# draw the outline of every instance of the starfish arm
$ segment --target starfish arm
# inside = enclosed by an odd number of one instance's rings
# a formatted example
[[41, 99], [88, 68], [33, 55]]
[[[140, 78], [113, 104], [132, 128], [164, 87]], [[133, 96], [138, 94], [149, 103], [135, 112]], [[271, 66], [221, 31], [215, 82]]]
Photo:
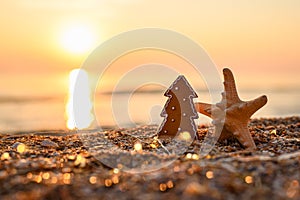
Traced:
[[222, 110], [225, 110], [226, 108], [226, 94], [227, 93], [223, 92], [221, 93], [222, 97], [221, 101], [218, 103], [216, 103], [216, 106]]
[[246, 113], [249, 117], [249, 118], [258, 110], [266, 104], [268, 100], [267, 98], [268, 97], [264, 95], [262, 96], [261, 96], [253, 100], [245, 102], [245, 107]]
[[245, 148], [253, 150], [256, 149], [256, 146], [250, 133], [247, 127], [247, 125], [242, 125], [244, 126], [238, 126], [238, 127], [233, 133], [233, 134]]
[[224, 81], [224, 86], [226, 98], [227, 103], [227, 107], [231, 106], [232, 105], [237, 102], [239, 102], [241, 101], [238, 95], [234, 78], [233, 74], [231, 70], [227, 68], [225, 68], [223, 69]]
[[198, 112], [207, 116], [210, 117], [212, 116], [212, 106], [214, 105], [205, 103], [197, 102], [196, 104], [195, 102], [195, 107], [197, 111]]
[[222, 141], [230, 138], [234, 135], [226, 129], [225, 126], [218, 125], [220, 126], [216, 126], [216, 131], [220, 131], [221, 129], [221, 133], [218, 138], [218, 141]]

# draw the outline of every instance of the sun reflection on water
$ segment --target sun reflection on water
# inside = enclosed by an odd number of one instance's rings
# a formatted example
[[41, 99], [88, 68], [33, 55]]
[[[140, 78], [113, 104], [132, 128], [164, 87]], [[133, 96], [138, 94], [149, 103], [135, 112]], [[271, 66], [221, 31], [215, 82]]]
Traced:
[[[79, 129], [88, 128], [94, 119], [92, 113], [91, 115], [92, 105], [91, 96], [89, 84], [89, 79], [88, 75], [86, 71], [81, 69], [75, 69], [70, 72], [69, 77], [69, 86], [68, 101], [66, 105], [66, 109], [67, 121], [66, 125], [68, 129]], [[74, 89], [76, 85], [76, 90]]]

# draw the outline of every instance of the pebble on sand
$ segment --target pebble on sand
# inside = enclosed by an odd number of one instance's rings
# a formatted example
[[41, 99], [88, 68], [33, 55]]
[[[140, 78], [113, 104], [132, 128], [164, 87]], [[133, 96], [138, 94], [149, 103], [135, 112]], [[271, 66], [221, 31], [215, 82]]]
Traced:
[[41, 146], [46, 147], [52, 148], [56, 148], [60, 146], [56, 143], [50, 140], [44, 140], [41, 142]]

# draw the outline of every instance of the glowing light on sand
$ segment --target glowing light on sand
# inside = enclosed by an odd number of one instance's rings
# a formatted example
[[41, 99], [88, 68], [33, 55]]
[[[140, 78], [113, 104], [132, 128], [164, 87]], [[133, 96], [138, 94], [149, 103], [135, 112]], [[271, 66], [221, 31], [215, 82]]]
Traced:
[[197, 154], [193, 154], [192, 157], [193, 160], [199, 160], [199, 156]]
[[168, 185], [166, 186], [170, 189], [174, 187], [174, 185], [172, 181], [170, 180], [169, 180], [166, 185]]
[[70, 184], [71, 182], [70, 178], [71, 180], [71, 174], [69, 173], [64, 173], [63, 176], [63, 183], [66, 184]]
[[[76, 128], [81, 129], [89, 127], [91, 123], [93, 120], [93, 115], [91, 114], [92, 106], [91, 98], [88, 75], [86, 71], [81, 69], [75, 69], [70, 72], [69, 79], [69, 88], [68, 101], [66, 105], [67, 124], [67, 128], [71, 129], [75, 129]], [[76, 91], [75, 89], [76, 86]]]
[[185, 132], [181, 132], [179, 136], [179, 137], [181, 140], [190, 141], [192, 139], [190, 133], [186, 131]]
[[142, 145], [138, 140], [134, 145], [134, 147], [135, 151], [140, 152], [142, 151]]
[[192, 158], [192, 154], [191, 153], [187, 153], [186, 155], [186, 159], [191, 159]]
[[277, 135], [277, 133], [276, 129], [273, 130], [269, 133], [276, 135]]
[[89, 182], [92, 184], [96, 184], [97, 182], [97, 177], [93, 176], [92, 175], [89, 179]]
[[118, 184], [119, 183], [119, 179], [118, 176], [114, 175], [116, 176], [112, 176], [111, 181], [112, 179], [113, 184]]
[[112, 186], [112, 180], [110, 179], [105, 179], [104, 184], [107, 188], [108, 187]]
[[32, 179], [33, 175], [33, 174], [29, 172], [28, 174], [27, 172], [27, 177], [28, 179]]
[[57, 177], [53, 177], [52, 176], [51, 181], [52, 184], [56, 184], [58, 180]]
[[41, 183], [42, 179], [43, 178], [39, 175], [38, 175], [34, 177], [34, 181], [37, 183]]
[[1, 155], [1, 160], [9, 160], [11, 158], [8, 152], [6, 152]]
[[117, 174], [121, 171], [117, 168], [114, 168], [113, 171], [114, 174]]
[[17, 152], [20, 153], [24, 153], [26, 150], [26, 145], [22, 143], [20, 143], [17, 147]]
[[161, 183], [159, 186], [160, 191], [164, 192], [165, 191], [167, 190], [167, 185], [165, 183]]
[[206, 176], [209, 180], [210, 179], [214, 178], [214, 174], [213, 171], [208, 171], [206, 172]]
[[77, 166], [82, 167], [80, 168], [84, 168], [86, 165], [86, 161], [85, 157], [84, 157], [81, 155], [77, 155], [75, 162], [74, 160], [74, 165]]
[[50, 174], [47, 172], [46, 172], [42, 174], [42, 178], [46, 180], [48, 180], [50, 178]]
[[253, 177], [251, 176], [247, 176], [245, 177], [245, 181], [248, 185], [249, 184], [253, 183]]
[[71, 178], [71, 174], [69, 173], [64, 173], [63, 176], [64, 179], [70, 179]]

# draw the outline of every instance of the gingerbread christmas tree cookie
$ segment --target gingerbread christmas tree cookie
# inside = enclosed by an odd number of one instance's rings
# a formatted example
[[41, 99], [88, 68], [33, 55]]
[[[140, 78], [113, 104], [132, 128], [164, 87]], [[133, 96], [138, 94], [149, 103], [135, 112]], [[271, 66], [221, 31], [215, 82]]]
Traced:
[[193, 102], [193, 98], [197, 98], [197, 95], [191, 86], [183, 75], [180, 75], [173, 83], [165, 93], [164, 96], [169, 98], [166, 103], [160, 115], [165, 118], [164, 119], [159, 129], [158, 128], [158, 133], [159, 137], [170, 137], [174, 138], [176, 136], [182, 136], [186, 140], [193, 140], [195, 136], [197, 131], [197, 127], [195, 124], [194, 119], [198, 119], [198, 115]]

